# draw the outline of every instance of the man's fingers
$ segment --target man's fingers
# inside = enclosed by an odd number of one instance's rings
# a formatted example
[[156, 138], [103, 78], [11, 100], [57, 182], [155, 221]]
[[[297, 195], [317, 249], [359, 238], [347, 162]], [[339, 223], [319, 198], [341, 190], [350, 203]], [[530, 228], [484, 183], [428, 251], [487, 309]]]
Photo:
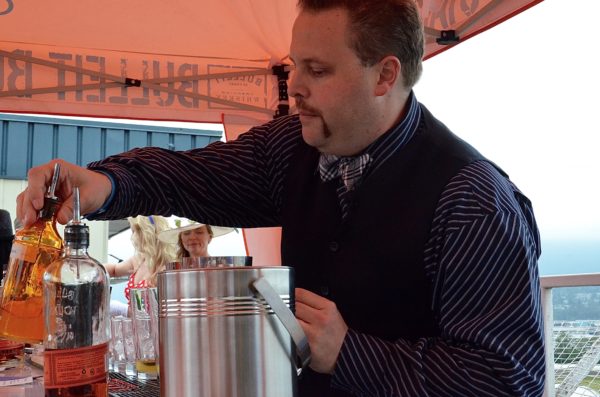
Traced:
[[47, 187], [51, 182], [56, 161], [40, 166], [31, 168], [28, 173], [28, 187], [17, 198], [17, 219], [20, 219], [25, 227], [29, 226], [34, 223], [37, 218], [39, 210], [44, 206], [44, 197], [46, 193]]
[[72, 211], [73, 205], [72, 201], [73, 187], [78, 185], [81, 196], [81, 215], [91, 213], [99, 208], [110, 194], [112, 186], [110, 180], [106, 175], [88, 170], [82, 167], [60, 160], [54, 160], [46, 164], [31, 169], [28, 174], [28, 185], [26, 189], [17, 199], [17, 217], [22, 220], [24, 226], [30, 226], [37, 218], [39, 211], [43, 206], [45, 194], [53, 176], [55, 163], [60, 163], [60, 174], [55, 194], [62, 203], [57, 216], [58, 223], [66, 224], [73, 216]]
[[296, 311], [296, 316], [311, 324], [315, 323], [319, 324], [323, 324], [327, 321], [327, 317], [332, 313], [338, 311], [335, 303], [319, 295], [304, 289], [298, 288], [295, 289]]
[[296, 318], [305, 322], [310, 325], [314, 320], [314, 313], [315, 309], [300, 302], [296, 301], [296, 307], [295, 314]]
[[28, 177], [27, 198], [35, 210], [40, 210], [43, 206], [45, 193], [46, 195], [47, 188], [51, 183], [54, 171], [54, 166], [57, 161], [40, 166], [31, 168], [28, 173]]
[[305, 289], [299, 288], [295, 288], [295, 296], [296, 302], [300, 302], [307, 305], [317, 309], [321, 309], [326, 308], [328, 300], [312, 292]]
[[306, 290], [299, 288], [295, 290], [296, 304], [296, 317], [308, 339], [312, 354], [312, 358], [310, 366], [316, 372], [332, 374], [344, 339], [348, 329], [334, 302]]
[[[22, 224], [26, 227], [29, 226], [35, 222], [38, 216], [39, 208], [33, 205], [30, 194], [29, 188], [17, 196], [17, 219], [20, 219]], [[43, 205], [43, 197], [42, 199], [42, 207]]]
[[25, 194], [25, 190], [18, 195], [16, 200], [17, 206], [16, 218], [20, 220], [23, 220], [24, 216], [24, 210], [23, 203]]
[[73, 218], [73, 210], [72, 195], [63, 201], [57, 214], [57, 221], [61, 224], [65, 224], [70, 220]]

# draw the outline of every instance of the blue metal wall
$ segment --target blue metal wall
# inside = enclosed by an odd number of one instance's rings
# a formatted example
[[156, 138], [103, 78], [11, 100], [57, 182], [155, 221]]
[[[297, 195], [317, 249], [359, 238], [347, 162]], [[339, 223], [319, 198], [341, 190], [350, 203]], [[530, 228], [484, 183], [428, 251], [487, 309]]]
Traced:
[[90, 162], [137, 147], [156, 146], [176, 150], [185, 150], [203, 147], [214, 141], [220, 140], [222, 133], [218, 131], [184, 128], [177, 128], [73, 119], [43, 117], [0, 114], [0, 179], [26, 179], [28, 168], [42, 164], [54, 158], [60, 158], [84, 166]]

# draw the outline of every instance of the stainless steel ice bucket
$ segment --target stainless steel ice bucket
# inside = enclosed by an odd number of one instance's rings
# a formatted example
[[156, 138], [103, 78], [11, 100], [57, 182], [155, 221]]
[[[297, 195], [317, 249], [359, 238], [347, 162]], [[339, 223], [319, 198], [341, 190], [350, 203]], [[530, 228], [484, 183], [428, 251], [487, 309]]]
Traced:
[[298, 368], [308, 364], [311, 355], [305, 335], [290, 309], [294, 307], [294, 295], [293, 268], [278, 266], [273, 267], [245, 267], [211, 268], [163, 271], [158, 276], [159, 312], [160, 389], [162, 397], [291, 397], [297, 395], [297, 380]]

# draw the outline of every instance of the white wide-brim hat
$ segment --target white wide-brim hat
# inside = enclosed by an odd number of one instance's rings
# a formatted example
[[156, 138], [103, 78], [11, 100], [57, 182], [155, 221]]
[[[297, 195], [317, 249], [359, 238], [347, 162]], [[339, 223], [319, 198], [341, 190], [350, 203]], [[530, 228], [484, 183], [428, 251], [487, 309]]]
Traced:
[[[206, 225], [205, 224], [184, 218], [172, 217], [167, 219], [169, 223], [175, 227], [162, 231], [158, 235], [158, 239], [166, 243], [176, 244], [178, 243], [179, 235], [182, 232], [199, 228]], [[221, 236], [234, 231], [234, 228], [209, 225], [213, 233], [212, 238]]]

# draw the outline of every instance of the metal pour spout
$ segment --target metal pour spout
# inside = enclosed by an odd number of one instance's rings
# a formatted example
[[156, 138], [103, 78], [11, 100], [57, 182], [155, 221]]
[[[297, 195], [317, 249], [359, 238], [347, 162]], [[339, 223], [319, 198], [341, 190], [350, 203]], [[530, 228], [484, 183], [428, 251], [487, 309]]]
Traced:
[[55, 192], [58, 182], [60, 174], [60, 167], [59, 163], [56, 163], [54, 167], [53, 175], [51, 183], [47, 190], [46, 197], [55, 200], [59, 199], [55, 196]]
[[80, 224], [81, 222], [80, 205], [80, 197], [79, 188], [75, 186], [74, 191], [73, 212], [73, 218], [72, 223], [75, 224]]

